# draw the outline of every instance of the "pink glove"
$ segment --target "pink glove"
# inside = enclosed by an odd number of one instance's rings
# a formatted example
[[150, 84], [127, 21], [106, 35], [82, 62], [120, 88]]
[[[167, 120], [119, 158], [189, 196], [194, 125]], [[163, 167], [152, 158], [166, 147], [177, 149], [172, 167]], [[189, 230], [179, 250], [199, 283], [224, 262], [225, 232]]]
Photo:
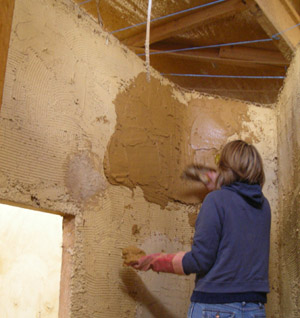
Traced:
[[139, 259], [137, 264], [133, 264], [132, 266], [136, 269], [144, 271], [151, 269], [156, 272], [161, 272], [172, 273], [176, 274], [183, 275], [185, 274], [183, 270], [182, 261], [183, 257], [185, 254], [185, 252], [179, 252], [175, 254], [167, 254], [159, 253], [147, 255]]

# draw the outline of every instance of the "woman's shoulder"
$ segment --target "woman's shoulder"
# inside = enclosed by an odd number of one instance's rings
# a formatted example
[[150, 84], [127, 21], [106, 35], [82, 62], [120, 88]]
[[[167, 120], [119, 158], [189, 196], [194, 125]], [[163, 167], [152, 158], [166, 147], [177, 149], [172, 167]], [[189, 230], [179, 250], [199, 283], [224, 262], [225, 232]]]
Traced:
[[215, 190], [210, 192], [206, 197], [206, 198], [210, 198], [212, 199], [216, 198], [220, 198], [220, 197], [228, 195], [228, 191], [227, 189], [222, 187], [223, 188], [217, 189]]
[[223, 187], [219, 189], [217, 189], [208, 193], [203, 202], [203, 204], [208, 205], [213, 205], [217, 207], [227, 207], [225, 206], [231, 205], [232, 200], [233, 200], [235, 195], [237, 195], [236, 193], [227, 189]]
[[203, 202], [204, 203], [213, 203], [218, 204], [221, 200], [221, 199], [226, 197], [226, 191], [223, 190], [225, 189], [216, 189], [216, 190], [209, 192], [206, 196]]

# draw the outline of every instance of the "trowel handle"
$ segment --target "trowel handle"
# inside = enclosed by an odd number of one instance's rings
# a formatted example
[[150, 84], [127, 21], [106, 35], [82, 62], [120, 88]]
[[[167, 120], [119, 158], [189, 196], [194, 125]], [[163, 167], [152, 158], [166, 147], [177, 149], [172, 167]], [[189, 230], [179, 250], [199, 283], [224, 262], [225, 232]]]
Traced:
[[189, 180], [198, 181], [203, 183], [206, 185], [210, 182], [212, 181], [210, 177], [208, 175], [209, 172], [216, 172], [216, 170], [210, 167], [209, 167], [202, 165], [196, 164], [192, 164], [188, 166], [187, 166], [184, 171], [182, 175], [182, 178]]

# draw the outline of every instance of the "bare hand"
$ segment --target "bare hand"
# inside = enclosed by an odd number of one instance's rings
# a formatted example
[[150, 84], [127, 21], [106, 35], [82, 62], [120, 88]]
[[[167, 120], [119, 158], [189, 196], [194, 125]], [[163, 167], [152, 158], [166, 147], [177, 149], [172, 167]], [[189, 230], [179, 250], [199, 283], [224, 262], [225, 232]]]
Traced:
[[212, 191], [216, 189], [216, 180], [218, 176], [218, 173], [215, 171], [211, 171], [213, 170], [209, 171], [206, 174], [208, 178], [209, 179], [207, 183], [205, 183], [206, 188], [210, 191]]

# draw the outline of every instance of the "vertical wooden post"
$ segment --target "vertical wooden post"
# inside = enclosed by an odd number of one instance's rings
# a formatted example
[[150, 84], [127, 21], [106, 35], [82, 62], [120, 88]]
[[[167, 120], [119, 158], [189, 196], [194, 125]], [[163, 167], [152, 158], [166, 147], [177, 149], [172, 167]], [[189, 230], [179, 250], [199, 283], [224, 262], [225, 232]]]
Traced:
[[73, 265], [72, 258], [72, 252], [74, 247], [75, 237], [75, 217], [71, 216], [67, 216], [69, 217], [64, 217], [63, 222], [63, 237], [62, 260], [61, 276], [60, 287], [59, 310], [59, 318], [69, 318], [71, 309], [71, 278]]
[[8, 51], [11, 31], [15, 0], [3, 0], [1, 1], [0, 18], [0, 107], [1, 109], [3, 92], [4, 81]]

